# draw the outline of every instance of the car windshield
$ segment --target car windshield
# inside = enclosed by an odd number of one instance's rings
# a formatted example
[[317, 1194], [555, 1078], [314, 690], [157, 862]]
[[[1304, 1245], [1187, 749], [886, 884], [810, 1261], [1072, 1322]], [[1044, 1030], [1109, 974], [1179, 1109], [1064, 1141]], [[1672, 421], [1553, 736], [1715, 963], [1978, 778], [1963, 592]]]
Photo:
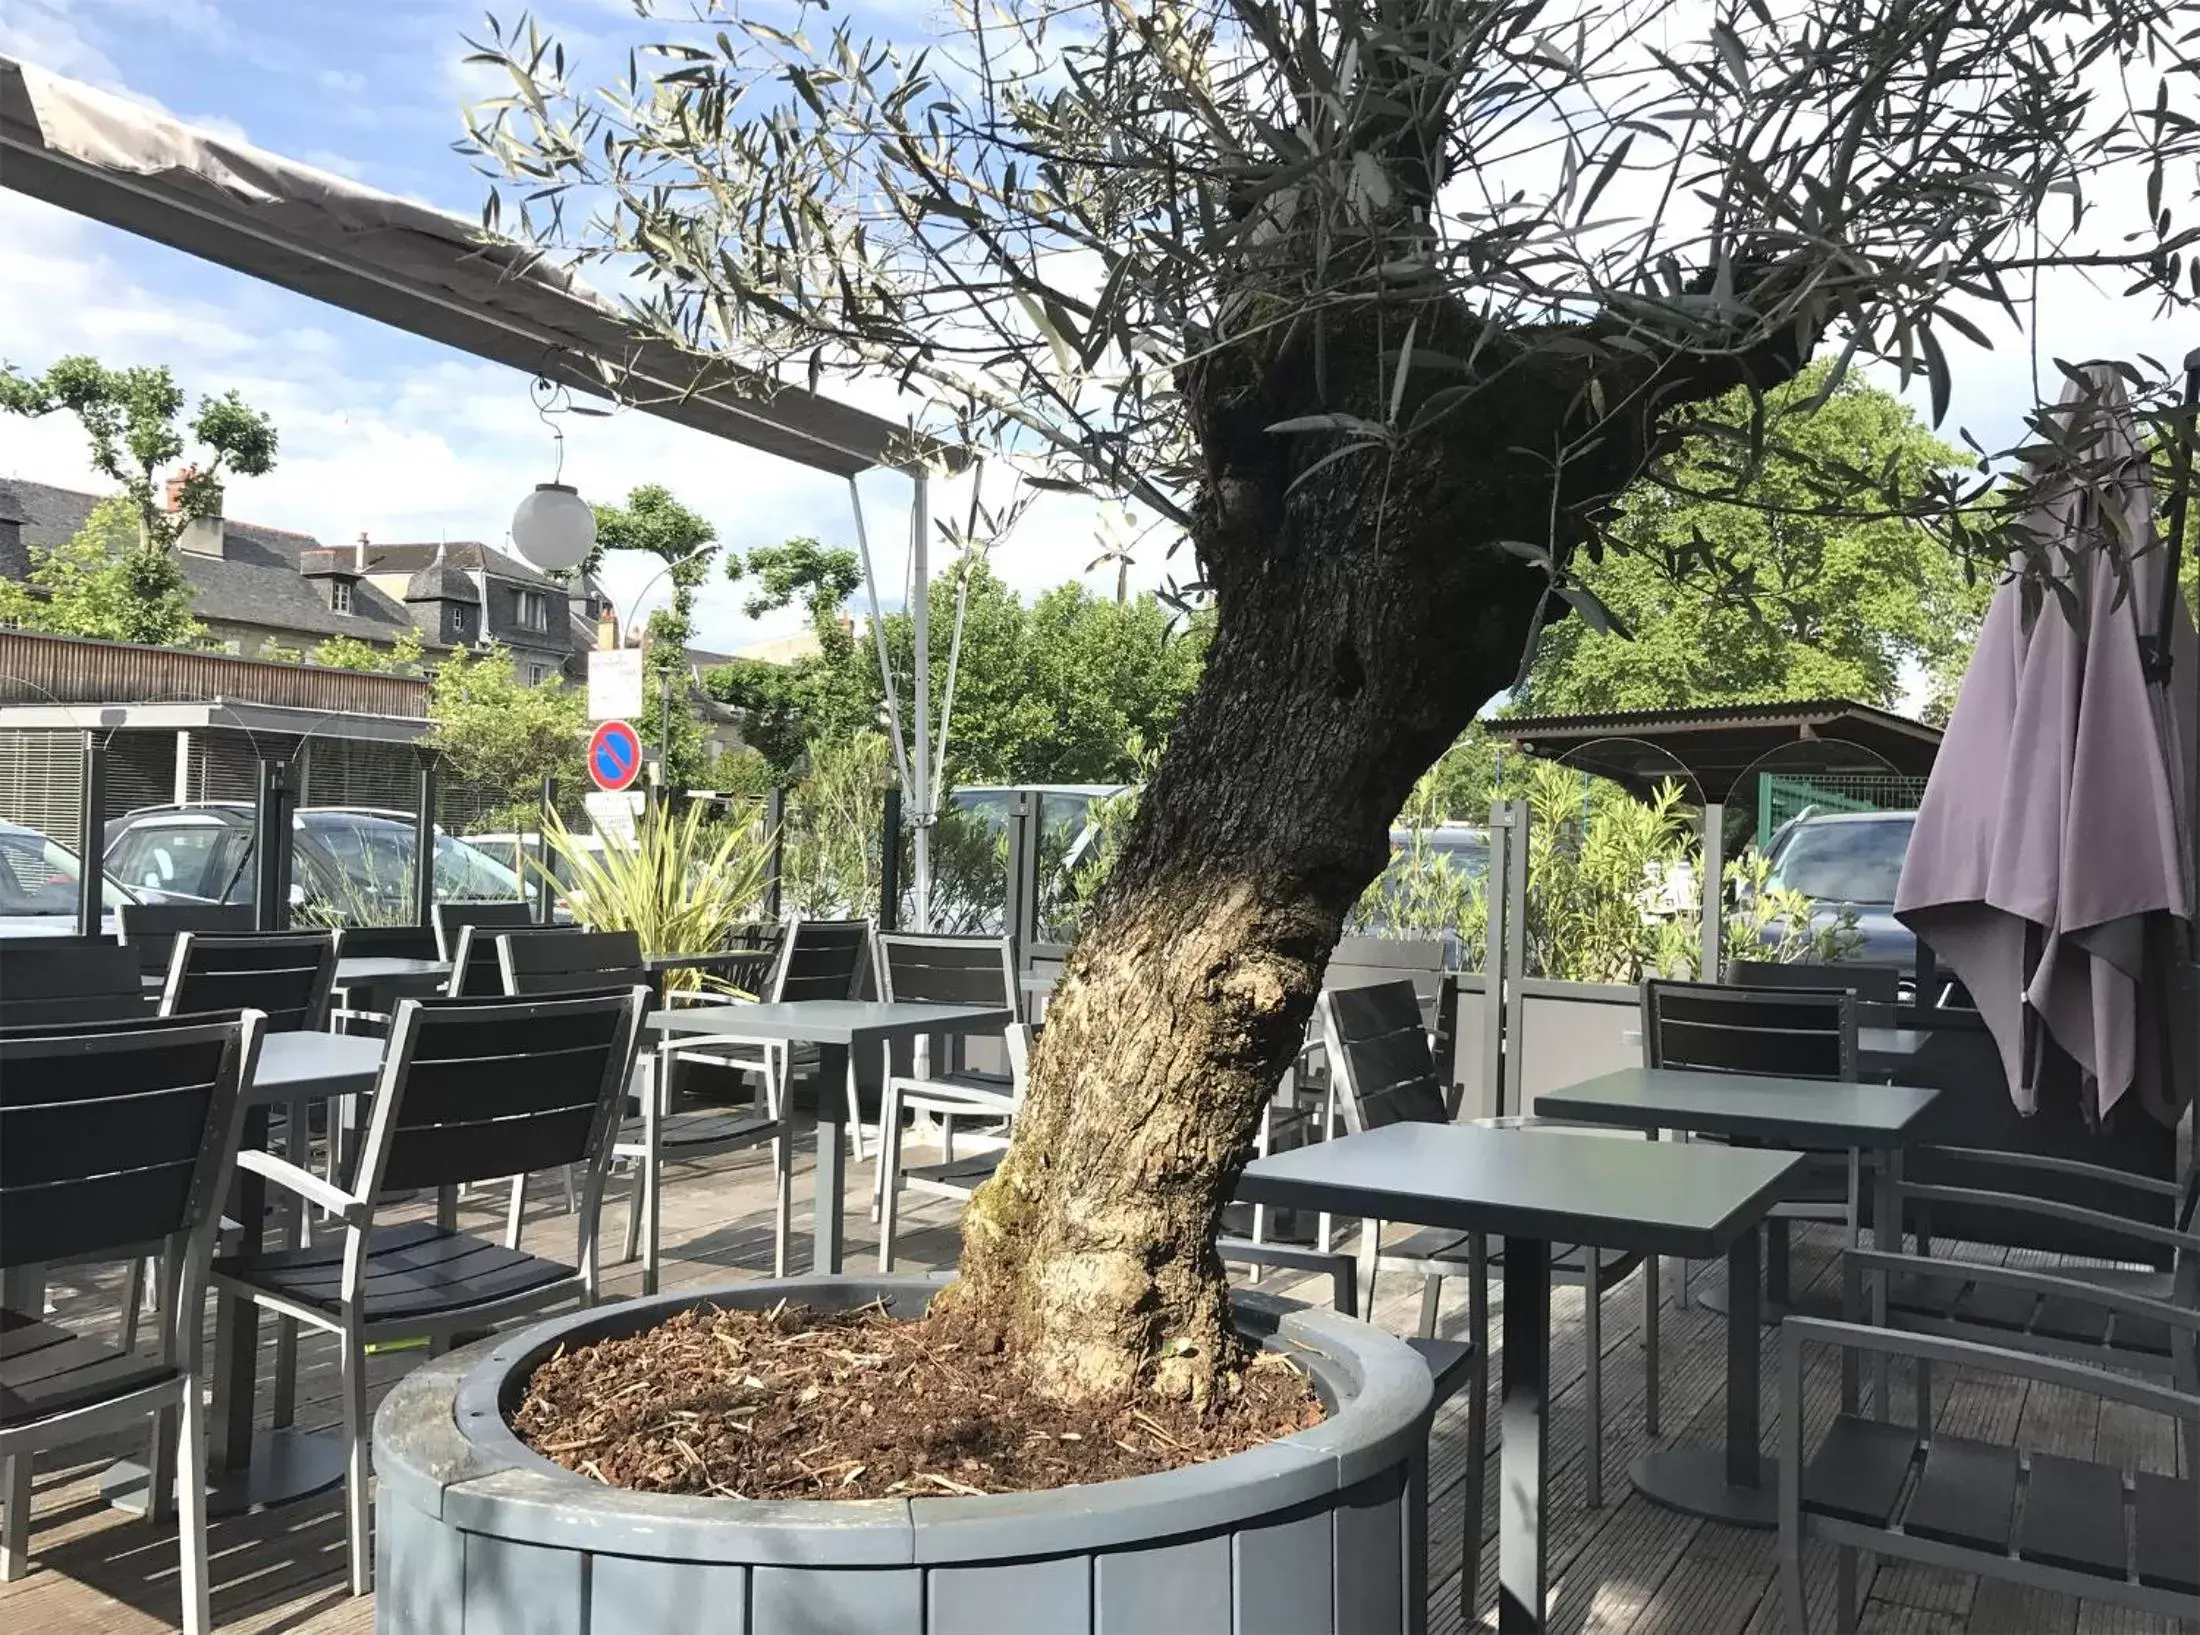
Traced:
[[[79, 873], [76, 856], [44, 835], [28, 830], [0, 830], [0, 913], [25, 916], [72, 915], [76, 912]], [[129, 900], [110, 879], [102, 887], [104, 906], [112, 910]]]
[[518, 873], [477, 846], [446, 836], [437, 837], [434, 888], [439, 900], [516, 900], [527, 896]]
[[1893, 903], [1914, 818], [1906, 817], [1866, 822], [1802, 823], [1792, 830], [1777, 851], [1770, 882], [1813, 899], [1854, 904], [1880, 905]]

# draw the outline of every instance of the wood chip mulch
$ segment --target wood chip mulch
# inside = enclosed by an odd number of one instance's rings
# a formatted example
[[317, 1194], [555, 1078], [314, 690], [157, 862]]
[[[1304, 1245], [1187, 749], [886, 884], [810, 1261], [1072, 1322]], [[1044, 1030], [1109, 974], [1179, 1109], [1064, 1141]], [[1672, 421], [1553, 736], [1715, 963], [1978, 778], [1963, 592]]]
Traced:
[[784, 1305], [770, 1312], [697, 1307], [643, 1333], [555, 1354], [537, 1368], [511, 1426], [538, 1453], [605, 1484], [649, 1491], [760, 1499], [853, 1499], [1033, 1491], [1162, 1472], [1240, 1452], [1320, 1422], [1324, 1411], [1307, 1375], [1284, 1358], [1263, 1353], [1246, 1368], [1239, 1397], [1206, 1415], [1189, 1403], [1140, 1398], [1099, 1413], [1068, 1411], [1032, 1394], [1014, 1360], [970, 1344], [937, 1318], [898, 1322], [878, 1307], [832, 1314]]

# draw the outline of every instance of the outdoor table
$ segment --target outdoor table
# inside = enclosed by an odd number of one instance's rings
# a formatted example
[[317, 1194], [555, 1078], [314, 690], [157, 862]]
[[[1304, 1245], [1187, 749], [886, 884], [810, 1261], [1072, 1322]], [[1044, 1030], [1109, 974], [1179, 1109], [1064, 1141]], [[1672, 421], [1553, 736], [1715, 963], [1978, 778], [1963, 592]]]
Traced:
[[334, 984], [340, 988], [373, 988], [415, 995], [431, 993], [441, 988], [450, 975], [451, 965], [446, 960], [393, 956], [339, 957]]
[[[1721, 1136], [1739, 1143], [1794, 1149], [1846, 1149], [1849, 1153], [1850, 1221], [1861, 1220], [1861, 1157], [1866, 1150], [1878, 1153], [1874, 1240], [1880, 1250], [1899, 1248], [1900, 1213], [1893, 1190], [1899, 1185], [1901, 1148], [1940, 1093], [1934, 1088], [1640, 1068], [1621, 1070], [1536, 1098], [1538, 1116], [1655, 1132], [1666, 1129]], [[1681, 1447], [1651, 1450], [1633, 1463], [1630, 1479], [1645, 1496], [1674, 1510], [1738, 1525], [1767, 1529], [1776, 1523], [1772, 1462], [1761, 1461], [1757, 1480], [1736, 1484], [1731, 1446], [1724, 1458], [1714, 1450]], [[1759, 1317], [1755, 1278], [1742, 1290], [1730, 1268], [1726, 1302], [1730, 1353], [1753, 1340]]]
[[[304, 1433], [282, 1427], [256, 1433], [253, 1428], [260, 1313], [250, 1300], [218, 1298], [213, 1368], [209, 1514], [223, 1516], [293, 1501], [342, 1482], [346, 1447], [334, 1432]], [[369, 1094], [379, 1078], [386, 1042], [383, 1038], [302, 1031], [263, 1034], [255, 1075], [247, 1093], [242, 1148], [265, 1147], [271, 1107], [289, 1107], [288, 1159], [301, 1165], [308, 1159], [306, 1109], [309, 1101]], [[257, 1254], [265, 1243], [268, 1184], [263, 1176], [239, 1169], [234, 1176], [231, 1208], [241, 1229], [236, 1253]], [[111, 1504], [138, 1514], [144, 1509], [144, 1469], [133, 1461], [120, 1461], [102, 1475], [102, 1488]], [[278, 1375], [294, 1364], [294, 1357], [278, 1359]], [[279, 1381], [279, 1395], [288, 1395], [288, 1386]]]
[[[1802, 1160], [1799, 1155], [1734, 1147], [1617, 1141], [1590, 1133], [1406, 1122], [1258, 1158], [1245, 1169], [1235, 1192], [1239, 1201], [1497, 1236], [1504, 1240], [1500, 1434], [1499, 1629], [1541, 1631], [1545, 1622], [1550, 1259], [1553, 1242], [1694, 1259], [1726, 1254], [1738, 1287], [1755, 1288], [1759, 1225]], [[1754, 1323], [1729, 1330], [1727, 1403], [1729, 1462], [1737, 1483], [1764, 1479], [1758, 1455], [1759, 1349]], [[1480, 1491], [1480, 1476], [1469, 1474], [1470, 1503]]]
[[836, 1274], [842, 1270], [843, 1159], [846, 1107], [838, 1088], [846, 1081], [850, 1051], [881, 1048], [890, 1042], [932, 1035], [957, 1036], [998, 1033], [1017, 1018], [1007, 1007], [841, 1000], [801, 1001], [689, 1006], [652, 1012], [646, 1026], [674, 1043], [683, 1038], [722, 1036], [813, 1045], [819, 1053], [816, 1143], [816, 1189], [813, 1205], [813, 1270]]

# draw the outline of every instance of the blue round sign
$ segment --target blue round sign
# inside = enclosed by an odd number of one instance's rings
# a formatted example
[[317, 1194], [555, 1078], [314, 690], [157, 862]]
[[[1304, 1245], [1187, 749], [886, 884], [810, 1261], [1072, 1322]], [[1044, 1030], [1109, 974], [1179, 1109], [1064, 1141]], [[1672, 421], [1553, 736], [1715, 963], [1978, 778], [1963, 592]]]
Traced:
[[586, 758], [590, 774], [597, 787], [608, 792], [623, 791], [635, 782], [642, 769], [642, 749], [639, 737], [633, 726], [621, 719], [602, 722], [590, 737]]

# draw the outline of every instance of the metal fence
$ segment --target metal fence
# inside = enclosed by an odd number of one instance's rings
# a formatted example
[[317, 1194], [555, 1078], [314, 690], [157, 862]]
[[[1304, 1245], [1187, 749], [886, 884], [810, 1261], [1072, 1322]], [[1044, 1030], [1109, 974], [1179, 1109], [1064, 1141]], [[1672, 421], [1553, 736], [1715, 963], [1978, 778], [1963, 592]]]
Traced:
[[1897, 775], [1820, 775], [1798, 776], [1763, 773], [1759, 779], [1756, 843], [1763, 850], [1782, 826], [1808, 810], [1850, 812], [1911, 810], [1918, 806], [1925, 791], [1926, 779]]

